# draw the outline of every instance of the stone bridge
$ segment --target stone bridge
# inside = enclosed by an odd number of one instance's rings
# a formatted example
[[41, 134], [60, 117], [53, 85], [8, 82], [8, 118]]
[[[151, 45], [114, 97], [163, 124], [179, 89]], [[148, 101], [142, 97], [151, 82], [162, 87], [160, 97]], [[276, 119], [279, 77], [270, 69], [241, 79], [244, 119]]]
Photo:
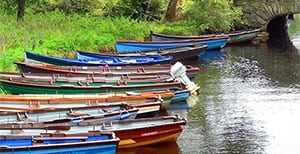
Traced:
[[300, 0], [234, 0], [234, 4], [237, 6], [241, 7], [244, 14], [244, 17], [248, 22], [250, 26], [261, 28], [271, 33], [280, 31], [281, 30], [285, 28], [287, 24], [287, 18], [292, 16], [294, 14], [300, 13]]

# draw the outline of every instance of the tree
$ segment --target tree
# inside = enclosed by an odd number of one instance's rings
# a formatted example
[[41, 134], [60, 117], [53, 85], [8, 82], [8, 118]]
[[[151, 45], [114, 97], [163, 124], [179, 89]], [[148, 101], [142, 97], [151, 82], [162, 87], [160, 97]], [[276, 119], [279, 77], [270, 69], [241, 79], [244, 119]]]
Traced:
[[168, 4], [166, 15], [166, 20], [169, 21], [174, 21], [176, 18], [177, 6], [178, 0], [170, 0]]
[[25, 10], [26, 0], [17, 0], [18, 9], [17, 12], [17, 19], [18, 21], [23, 19], [23, 17], [25, 14]]

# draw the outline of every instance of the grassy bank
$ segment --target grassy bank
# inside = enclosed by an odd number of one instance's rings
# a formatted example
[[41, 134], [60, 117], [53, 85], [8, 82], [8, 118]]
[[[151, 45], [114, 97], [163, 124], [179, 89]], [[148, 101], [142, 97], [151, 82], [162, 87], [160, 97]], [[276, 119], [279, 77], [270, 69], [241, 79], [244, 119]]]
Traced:
[[183, 34], [192, 34], [197, 32], [193, 28], [189, 28], [182, 24], [164, 24], [152, 22], [138, 22], [138, 21], [122, 17], [118, 18], [104, 18], [92, 16], [84, 16], [76, 15], [66, 16], [59, 12], [51, 12], [51, 13], [31, 15], [29, 14], [26, 15], [24, 21], [17, 22], [15, 16], [2, 15], [0, 19], [0, 61], [0, 71], [17, 71], [17, 69], [13, 62], [23, 60], [23, 51], [26, 50], [32, 51], [43, 54], [64, 57], [72, 57], [75, 52], [73, 51], [80, 49], [80, 50], [97, 51], [100, 49], [106, 49], [110, 50], [114, 45], [116, 40], [123, 40], [127, 39], [144, 40], [149, 38], [149, 32], [152, 30], [158, 32], [169, 32], [173, 33], [180, 32]]

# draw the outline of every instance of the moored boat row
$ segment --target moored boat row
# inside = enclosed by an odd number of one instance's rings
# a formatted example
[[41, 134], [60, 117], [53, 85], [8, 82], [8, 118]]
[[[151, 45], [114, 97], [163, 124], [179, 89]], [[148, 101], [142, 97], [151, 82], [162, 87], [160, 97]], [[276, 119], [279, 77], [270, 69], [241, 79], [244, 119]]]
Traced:
[[[165, 116], [161, 117], [145, 118], [138, 119], [134, 119], [118, 121], [106, 122], [108, 123], [94, 122], [71, 123], [55, 124], [33, 123], [25, 124], [27, 123], [11, 124], [0, 124], [0, 131], [2, 135], [11, 135], [9, 136], [24, 134], [22, 135], [33, 136], [43, 134], [47, 135], [50, 134], [54, 134], [58, 131], [61, 133], [80, 134], [88, 132], [114, 132], [120, 139], [119, 148], [129, 148], [142, 146], [156, 143], [169, 142], [174, 142], [177, 138], [183, 129], [182, 126], [186, 124], [186, 120], [177, 116]], [[0, 144], [1, 142], [1, 135], [0, 137]]]
[[[39, 69], [35, 69], [36, 73], [28, 72], [17, 73], [7, 72], [0, 73], [0, 88], [8, 94], [0, 96], [0, 151], [4, 153], [16, 152], [21, 153], [45, 153], [49, 152], [57, 153], [73, 151], [83, 153], [90, 153], [97, 150], [97, 153], [115, 153], [118, 148], [130, 148], [166, 142], [174, 142], [180, 134], [186, 122], [186, 120], [176, 116], [166, 117], [155, 117], [161, 108], [167, 108], [169, 103], [186, 100], [189, 95], [196, 92], [198, 88], [190, 79], [196, 75], [199, 69], [190, 66], [187, 68], [181, 64], [154, 66], [75, 66], [59, 66], [29, 63], [18, 63], [24, 66], [41, 67], [48, 69], [49, 68], [57, 72], [56, 68], [63, 68], [67, 71], [74, 69], [75, 73], [61, 73], [39, 72]], [[76, 73], [79, 70], [93, 73]], [[111, 137], [105, 137], [105, 135], [110, 133]], [[185, 89], [190, 86], [190, 90]], [[191, 73], [188, 78], [189, 71]]]
[[0, 73], [0, 86], [5, 95], [0, 95], [0, 153], [90, 153], [94, 152], [107, 154], [116, 153], [117, 149], [137, 147], [166, 142], [176, 142], [187, 120], [178, 116], [157, 116], [159, 111], [163, 108], [168, 108], [169, 104], [184, 101], [191, 95], [198, 95], [200, 87], [191, 80], [197, 75], [200, 69], [190, 66], [186, 66], [177, 61], [183, 59], [194, 57], [207, 50], [225, 47], [228, 42], [236, 40], [243, 41], [255, 36], [256, 30], [252, 33], [240, 32], [240, 33], [210, 36], [198, 38], [189, 37], [166, 41], [117, 41], [116, 48], [118, 53], [112, 54], [107, 54], [78, 51], [75, 58], [53, 57], [26, 51], [24, 62], [16, 62], [21, 72], [20, 73], [4, 72]]

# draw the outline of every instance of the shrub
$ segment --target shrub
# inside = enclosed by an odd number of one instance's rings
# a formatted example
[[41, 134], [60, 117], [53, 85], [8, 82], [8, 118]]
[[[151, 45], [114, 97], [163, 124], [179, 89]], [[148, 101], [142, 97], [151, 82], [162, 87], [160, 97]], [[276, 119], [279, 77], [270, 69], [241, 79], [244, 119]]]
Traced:
[[133, 19], [142, 20], [152, 21], [156, 20], [160, 20], [164, 12], [164, 9], [166, 5], [167, 4], [163, 1], [159, 0], [142, 0], [144, 1], [138, 0], [119, 0], [116, 4], [112, 9], [110, 13], [113, 16], [124, 16], [129, 17]]
[[231, 0], [193, 0], [193, 2], [192, 3], [188, 3], [189, 6], [185, 7], [188, 9], [186, 13], [190, 24], [195, 26], [200, 32], [203, 31], [208, 31], [208, 30], [213, 32], [218, 31], [227, 31], [234, 27], [235, 23], [236, 24], [242, 23], [241, 18], [242, 12], [240, 8], [233, 7], [233, 1]]

